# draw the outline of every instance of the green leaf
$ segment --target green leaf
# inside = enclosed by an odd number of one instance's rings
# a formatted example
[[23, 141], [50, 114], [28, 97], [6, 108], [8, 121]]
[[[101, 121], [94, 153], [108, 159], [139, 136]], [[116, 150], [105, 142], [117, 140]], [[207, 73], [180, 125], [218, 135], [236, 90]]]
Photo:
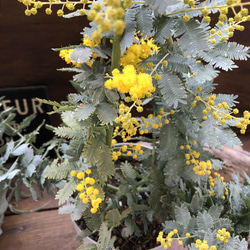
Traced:
[[106, 214], [105, 218], [107, 221], [109, 227], [115, 227], [119, 225], [120, 224], [121, 216], [118, 209], [117, 208], [112, 210], [111, 210]]
[[171, 14], [172, 12], [181, 10], [181, 9], [183, 6], [183, 1], [181, 0], [147, 0], [145, 1], [153, 10], [157, 10], [159, 14]]
[[63, 187], [63, 188], [58, 191], [58, 193], [57, 193], [55, 198], [58, 199], [59, 199], [59, 205], [61, 205], [66, 202], [67, 199], [73, 194], [76, 189], [77, 184], [73, 178]]
[[207, 230], [212, 228], [213, 226], [213, 219], [211, 215], [206, 211], [201, 212], [203, 213], [199, 212], [198, 213], [197, 218], [197, 222], [199, 230], [201, 230], [201, 232], [206, 232]]
[[123, 174], [125, 179], [128, 179], [126, 178], [133, 180], [136, 178], [136, 172], [133, 168], [131, 164], [127, 162], [123, 163], [122, 162], [121, 169], [121, 170]]
[[177, 31], [176, 36], [182, 35], [178, 40], [178, 42], [181, 48], [185, 53], [186, 54], [192, 56], [197, 56], [200, 52], [204, 51], [208, 51], [209, 47], [208, 46], [208, 42], [206, 36], [206, 31], [202, 28], [201, 28], [199, 23], [193, 19], [192, 19], [188, 22], [184, 22], [183, 20], [179, 20], [179, 30]]
[[168, 124], [163, 126], [160, 131], [160, 139], [161, 137], [160, 144], [160, 157], [163, 159], [167, 159], [165, 158], [172, 157], [174, 153], [175, 154], [178, 141], [179, 132], [175, 125], [171, 123]]
[[133, 219], [129, 217], [127, 219], [126, 217], [124, 224], [128, 230], [130, 235], [133, 235], [135, 233], [136, 235], [136, 232], [140, 231], [140, 230]]
[[108, 58], [107, 54], [109, 51], [104, 50], [98, 47], [91, 47], [91, 48], [97, 55], [97, 56], [105, 59], [109, 59]]
[[92, 104], [83, 104], [85, 105], [76, 108], [74, 114], [74, 119], [75, 117], [78, 121], [85, 120], [96, 110], [96, 106]]
[[176, 221], [172, 220], [173, 221], [166, 221], [161, 225], [163, 225], [163, 229], [164, 233], [168, 233], [173, 230], [175, 229], [179, 230], [178, 231], [180, 235], [181, 233], [182, 232], [184, 228], [183, 229], [183, 225]]
[[191, 72], [191, 71], [190, 67], [194, 64], [194, 60], [191, 60], [190, 58], [177, 54], [171, 54], [173, 55], [169, 55], [166, 59], [168, 62], [168, 67], [171, 71], [180, 72]]
[[152, 14], [150, 10], [145, 6], [143, 5], [136, 9], [135, 19], [136, 21], [136, 31], [142, 33], [143, 35], [143, 37], [150, 37], [152, 29]]
[[163, 17], [160, 19], [159, 26], [160, 27], [157, 27], [155, 38], [156, 41], [162, 44], [163, 44], [165, 39], [168, 39], [171, 34], [171, 31], [176, 23], [174, 19], [167, 17]]
[[57, 136], [69, 139], [79, 139], [83, 137], [82, 132], [83, 132], [81, 127], [79, 126], [78, 128], [74, 127], [75, 128], [69, 127], [56, 127], [54, 130], [54, 131]]
[[3, 222], [4, 218], [4, 214], [6, 211], [8, 207], [8, 200], [7, 202], [6, 197], [7, 189], [3, 189], [5, 190], [0, 190], [0, 234], [1, 236], [2, 232], [1, 226]]
[[196, 213], [202, 209], [204, 202], [204, 197], [201, 197], [197, 194], [195, 194], [192, 198], [190, 206], [190, 210], [191, 209], [193, 213]]
[[211, 55], [215, 57], [220, 56], [226, 57], [233, 60], [247, 60], [249, 57], [249, 47], [239, 44], [238, 44], [235, 42], [225, 42], [221, 43], [218, 43], [211, 52]]
[[82, 245], [78, 248], [76, 249], [79, 250], [98, 250], [97, 245], [93, 243], [89, 243]]
[[217, 218], [218, 220], [223, 210], [223, 206], [214, 205], [210, 207], [208, 211], [208, 212], [216, 222]]
[[[233, 225], [231, 220], [226, 218], [219, 218], [219, 219], [215, 221], [214, 226], [215, 229], [218, 230], [224, 228], [225, 228], [229, 231], [233, 230], [232, 225]], [[248, 229], [249, 231], [249, 228]]]
[[179, 107], [178, 106], [178, 103], [186, 104], [186, 100], [187, 96], [183, 85], [181, 81], [176, 75], [169, 73], [165, 74], [161, 74], [161, 79], [159, 82], [159, 87], [162, 94], [168, 106], [172, 106], [175, 108]]
[[121, 220], [125, 219], [130, 213], [131, 215], [132, 209], [131, 207], [126, 208], [128, 209], [123, 210], [121, 216]]
[[101, 122], [105, 124], [110, 124], [112, 125], [114, 121], [117, 117], [117, 113], [116, 111], [110, 104], [106, 103], [101, 103], [96, 106], [96, 113]]
[[[1, 175], [0, 178], [0, 182], [9, 179], [7, 180], [12, 180], [18, 173], [19, 175], [20, 169], [14, 169], [13, 171], [11, 167], [6, 173]], [[14, 166], [13, 164], [12, 166]], [[16, 164], [15, 165], [16, 167]]]
[[77, 167], [75, 162], [70, 162], [72, 161], [65, 160], [61, 163], [58, 163], [57, 160], [54, 160], [45, 170], [46, 178], [57, 179], [63, 179], [67, 178], [67, 177], [71, 171], [76, 169]]
[[86, 47], [81, 47], [83, 48], [75, 48], [70, 54], [70, 60], [73, 62], [78, 63], [82, 63], [87, 62], [90, 58], [92, 54], [92, 50], [90, 48]]
[[100, 157], [98, 161], [97, 166], [97, 167], [101, 182], [102, 181], [106, 181], [108, 177], [111, 177], [115, 172], [114, 162], [112, 160], [112, 154], [111, 150], [108, 146], [104, 145], [102, 145], [100, 155], [99, 153]]
[[191, 218], [190, 212], [189, 211], [187, 207], [183, 204], [180, 205], [182, 206], [177, 206], [176, 204], [175, 209], [175, 211], [174, 209], [176, 221], [185, 227], [188, 225], [189, 221]]
[[113, 90], [110, 90], [106, 88], [104, 88], [104, 91], [106, 96], [110, 102], [115, 104], [118, 103], [119, 99], [119, 95], [118, 95], [117, 91]]
[[111, 233], [112, 229], [108, 230], [108, 226], [107, 223], [102, 223], [100, 228], [99, 231], [99, 238], [97, 243], [98, 247], [98, 249], [113, 249], [114, 247], [115, 236], [111, 238]]
[[0, 158], [0, 163], [1, 165], [7, 161], [14, 148], [14, 141], [12, 140], [6, 144], [5, 152], [3, 157]]
[[96, 103], [97, 104], [103, 101], [105, 97], [104, 87], [102, 86], [100, 87], [95, 89], [92, 99], [93, 103]]
[[36, 115], [35, 113], [27, 117], [25, 117], [19, 125], [18, 127], [18, 131], [20, 132], [24, 129], [28, 127], [33, 120], [35, 119]]
[[130, 10], [126, 10], [125, 18], [124, 22], [126, 23], [126, 27], [121, 41], [121, 53], [123, 54], [126, 49], [133, 43], [136, 29], [135, 15], [135, 11], [132, 9], [128, 9]]

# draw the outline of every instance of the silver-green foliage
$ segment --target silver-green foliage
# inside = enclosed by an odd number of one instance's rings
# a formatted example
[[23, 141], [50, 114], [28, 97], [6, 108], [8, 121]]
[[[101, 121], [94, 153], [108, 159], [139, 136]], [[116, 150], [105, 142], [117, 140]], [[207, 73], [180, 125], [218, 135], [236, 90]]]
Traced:
[[[44, 180], [42, 173], [46, 165], [47, 159], [42, 157], [43, 149], [40, 148], [39, 152], [33, 144], [34, 141], [42, 124], [35, 130], [29, 133], [25, 133], [23, 132], [30, 124], [35, 117], [35, 115], [27, 116], [16, 129], [15, 122], [16, 109], [12, 108], [8, 108], [8, 109], [0, 111], [0, 138], [3, 143], [7, 137], [11, 140], [2, 145], [0, 149], [0, 227], [4, 220], [4, 214], [8, 208], [12, 208], [13, 199], [17, 202], [22, 199], [21, 188], [21, 184], [24, 184], [28, 189], [33, 199], [37, 201], [37, 193], [34, 188], [33, 184], [37, 183], [39, 190], [39, 195], [42, 195], [42, 191], [46, 186], [48, 191], [52, 188], [50, 183]], [[2, 102], [3, 98], [0, 98], [0, 108], [3, 109]], [[0, 228], [0, 234], [3, 232]], [[12, 182], [14, 178], [16, 182]]]

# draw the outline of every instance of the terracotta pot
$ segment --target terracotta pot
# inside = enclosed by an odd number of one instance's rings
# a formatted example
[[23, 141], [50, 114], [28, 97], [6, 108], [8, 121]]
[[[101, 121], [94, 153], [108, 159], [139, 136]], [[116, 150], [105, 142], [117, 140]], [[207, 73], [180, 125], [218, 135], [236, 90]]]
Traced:
[[[183, 246], [179, 246], [177, 241], [175, 239], [172, 243], [172, 246], [167, 249], [172, 250], [186, 250], [189, 249], [185, 247], [185, 249]], [[96, 244], [96, 241], [93, 240], [89, 237], [87, 237], [83, 239], [83, 244], [93, 243]], [[75, 221], [72, 220], [74, 228], [75, 228], [77, 234], [78, 234], [82, 231], [81, 230], [78, 226]], [[157, 246], [157, 247], [149, 249], [147, 250], [164, 250], [163, 246]]]

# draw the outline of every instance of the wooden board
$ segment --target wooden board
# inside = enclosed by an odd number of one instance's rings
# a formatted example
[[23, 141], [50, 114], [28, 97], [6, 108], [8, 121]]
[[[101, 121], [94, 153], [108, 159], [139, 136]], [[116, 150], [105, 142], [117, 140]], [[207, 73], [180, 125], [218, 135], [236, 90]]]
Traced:
[[52, 210], [50, 211], [45, 211], [27, 214], [17, 215], [12, 215], [5, 217], [5, 221], [3, 227], [4, 234], [0, 236], [0, 250], [33, 250], [37, 249], [52, 250], [70, 250], [76, 249], [82, 244], [75, 240], [76, 233], [72, 223], [69, 215], [59, 215], [57, 210]]

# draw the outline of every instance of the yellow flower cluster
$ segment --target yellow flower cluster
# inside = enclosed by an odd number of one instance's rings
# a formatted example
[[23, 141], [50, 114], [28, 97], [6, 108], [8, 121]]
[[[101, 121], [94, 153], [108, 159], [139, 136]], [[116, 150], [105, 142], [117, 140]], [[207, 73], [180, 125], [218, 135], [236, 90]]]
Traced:
[[[165, 239], [163, 236], [163, 232], [159, 232], [159, 234], [157, 238], [157, 242], [159, 242], [162, 244], [160, 245], [164, 247], [164, 249], [168, 249], [173, 244], [171, 244], [173, 240], [178, 240], [178, 244], [180, 245], [184, 244], [183, 243], [179, 236], [178, 235], [178, 230], [176, 229], [172, 230], [174, 231], [170, 231], [166, 237]], [[177, 238], [173, 238], [174, 235], [177, 235]]]
[[[63, 49], [65, 50], [60, 50], [59, 55], [62, 59], [64, 59], [67, 64], [68, 64], [72, 63], [74, 66], [79, 67], [81, 66], [81, 63], [73, 62], [71, 62], [70, 55], [74, 50], [75, 49]], [[83, 45], [90, 47], [94, 47], [98, 45], [99, 45], [100, 41], [94, 41], [88, 38], [87, 35], [84, 35], [83, 40]], [[91, 67], [93, 62], [97, 56], [95, 52], [93, 50], [92, 52], [92, 59], [87, 61], [86, 64], [90, 66]]]
[[[145, 69], [139, 68], [139, 62], [147, 58], [153, 54], [153, 52], [156, 52], [157, 53], [159, 49], [154, 43], [154, 42], [153, 38], [146, 39], [148, 38], [141, 39], [136, 35], [135, 34], [135, 38], [138, 42], [139, 43], [133, 44], [128, 48], [126, 50], [122, 56], [121, 57], [121, 65], [124, 66], [128, 65], [132, 65], [137, 69], [140, 71], [142, 71]], [[149, 68], [153, 67], [153, 63], [148, 63], [147, 68]]]
[[[118, 35], [122, 35], [125, 29], [125, 23], [123, 19], [124, 19], [125, 13], [125, 8], [127, 8], [130, 6], [125, 3], [129, 1], [123, 1], [123, 3], [119, 0], [105, 0], [102, 5], [101, 4], [97, 3], [92, 4], [92, 9], [88, 12], [87, 16], [88, 20], [93, 21], [98, 25], [98, 26], [97, 30], [93, 32], [92, 37], [92, 39], [96, 40], [96, 38], [101, 38], [101, 34], [103, 33], [110, 32], [113, 27], [113, 29], [114, 33]], [[107, 8], [102, 8], [103, 4]], [[130, 1], [131, 3], [132, 5], [132, 1]]]
[[196, 241], [195, 247], [200, 250], [217, 250], [216, 246], [214, 245], [210, 247], [209, 246], [206, 240], [200, 241], [202, 240], [198, 239]]
[[199, 164], [197, 164], [197, 165], [193, 167], [193, 171], [197, 174], [199, 175], [203, 175], [207, 174], [210, 175], [211, 173], [211, 171], [210, 171], [212, 168], [211, 162], [208, 160], [207, 162], [203, 161], [199, 162]]
[[229, 232], [225, 230], [227, 229], [223, 228], [218, 230], [217, 239], [218, 239], [226, 244], [227, 242], [228, 244], [228, 240], [230, 237], [230, 232]]
[[[225, 185], [226, 186], [226, 182], [224, 182], [224, 177], [219, 174], [220, 173], [214, 172], [214, 176], [213, 178], [211, 174], [209, 177], [209, 181], [211, 188], [213, 188], [215, 184], [216, 179], [221, 181], [222, 183], [223, 181], [224, 187]], [[228, 189], [225, 187], [224, 188], [224, 194], [221, 198], [224, 200], [226, 197], [227, 194], [228, 196]], [[214, 190], [210, 191], [209, 190], [210, 195], [214, 195], [215, 194]]]
[[113, 151], [112, 155], [112, 159], [115, 161], [119, 159], [117, 158], [122, 155], [122, 153], [127, 155], [128, 156], [132, 156], [133, 159], [137, 159], [138, 155], [138, 154], [142, 155], [144, 151], [142, 150], [141, 145], [140, 143], [135, 144], [131, 142], [127, 144], [123, 145], [119, 147], [114, 145], [118, 142], [114, 139], [112, 141], [112, 146], [115, 146], [114, 150], [119, 150], [117, 151]]
[[[210, 175], [211, 173], [212, 166], [210, 161], [209, 160], [205, 162], [206, 161], [199, 161], [198, 158], [200, 157], [200, 153], [194, 150], [192, 150], [191, 145], [187, 144], [186, 146], [180, 146], [180, 149], [183, 150], [186, 148], [188, 151], [189, 152], [185, 153], [186, 163], [187, 165], [194, 164], [193, 170], [196, 174], [200, 175], [204, 175], [206, 174]], [[197, 143], [198, 142], [194, 141], [193, 140], [192, 145], [196, 145]]]
[[[195, 247], [199, 250], [217, 250], [217, 247], [214, 245], [213, 245], [209, 247], [208, 242], [206, 240], [200, 241], [202, 240], [198, 239], [196, 241]], [[225, 243], [225, 244], [227, 243], [229, 238], [230, 238], [230, 233], [224, 228], [218, 230], [217, 239], [218, 239]]]
[[62, 59], [64, 59], [67, 64], [68, 64], [72, 63], [74, 66], [79, 67], [81, 66], [81, 63], [73, 62], [71, 62], [70, 55], [74, 50], [75, 49], [63, 49], [65, 50], [60, 50], [59, 55]]
[[[138, 119], [132, 117], [131, 110], [135, 107], [137, 112], [143, 112], [143, 107], [141, 106], [142, 102], [139, 98], [133, 102], [131, 106], [128, 106], [123, 102], [120, 103], [119, 108], [119, 116], [115, 120], [116, 123], [121, 125], [116, 127], [113, 134], [113, 138], [120, 136], [124, 142], [130, 141], [131, 137], [136, 135], [139, 130], [139, 135], [148, 134], [149, 132], [149, 126], [153, 129], [159, 130], [163, 126], [163, 122], [168, 125], [170, 119], [166, 119], [168, 115], [172, 115], [176, 112], [174, 110], [170, 110], [170, 112], [165, 112], [163, 108], [159, 108], [159, 113], [155, 115], [153, 114], [149, 114], [146, 119], [143, 115]], [[131, 98], [126, 96], [125, 102], [130, 102]]]
[[[217, 9], [219, 12], [218, 20], [217, 24], [218, 30], [215, 30], [213, 27], [210, 31], [210, 35], [207, 39], [213, 44], [217, 43], [214, 37], [216, 36], [220, 37], [221, 41], [225, 41], [228, 39], [225, 33], [226, 31], [229, 38], [233, 36], [235, 30], [243, 31], [245, 26], [239, 25], [243, 22], [250, 21], [250, 17], [248, 9], [243, 6], [250, 5], [250, 2], [244, 2], [244, 4], [241, 3], [241, 0], [227, 0], [225, 5], [217, 5], [216, 0], [214, 6], [207, 7], [205, 3], [201, 9], [199, 6], [199, 10], [201, 10], [203, 18], [203, 22], [208, 24], [211, 22], [211, 18], [209, 15], [211, 9]], [[191, 10], [195, 10], [195, 0], [184, 0], [184, 5], [188, 4]], [[182, 19], [187, 23], [190, 19], [189, 15], [186, 12]], [[221, 28], [227, 20], [230, 25], [225, 28]], [[233, 13], [234, 17], [228, 17], [228, 13]], [[237, 6], [240, 9], [237, 13]]]
[[[80, 192], [79, 194], [79, 198], [81, 199], [84, 204], [91, 202], [92, 207], [90, 211], [92, 212], [90, 213], [96, 213], [102, 200], [99, 196], [98, 198], [99, 190], [96, 188], [94, 188], [95, 180], [95, 179], [88, 176], [91, 174], [91, 169], [89, 169], [84, 172], [81, 172], [71, 171], [71, 176], [75, 177], [80, 181], [76, 188], [76, 190]], [[86, 176], [87, 173], [87, 178]]]
[[131, 97], [132, 101], [134, 101], [138, 99], [144, 98], [145, 96], [150, 97], [151, 95], [155, 90], [152, 83], [152, 79], [150, 75], [145, 73], [141, 73], [137, 74], [135, 67], [132, 65], [126, 65], [122, 71], [124, 73], [120, 73], [120, 72], [117, 68], [112, 71], [113, 78], [111, 78], [105, 82], [105, 86], [109, 89], [111, 89], [115, 88], [121, 93], [128, 93]]
[[75, 10], [75, 6], [79, 5], [83, 7], [80, 9], [79, 10], [81, 15], [85, 15], [85, 5], [93, 3], [95, 1], [89, 0], [80, 0], [70, 1], [70, 2], [67, 0], [49, 0], [45, 1], [29, 0], [17, 0], [27, 6], [27, 10], [26, 8], [25, 13], [28, 17], [29, 16], [37, 14], [37, 9], [41, 8], [44, 6], [49, 6], [45, 9], [45, 13], [48, 15], [51, 15], [52, 13], [52, 5], [56, 5], [57, 6], [61, 5], [63, 7], [57, 11], [57, 15], [59, 16], [63, 16], [65, 7], [66, 7], [66, 9], [70, 11], [74, 11]]
[[222, 126], [226, 123], [226, 120], [234, 120], [237, 122], [236, 127], [240, 128], [240, 130], [241, 134], [245, 134], [247, 127], [250, 123], [250, 112], [248, 111], [244, 111], [244, 118], [239, 118], [232, 115], [234, 114], [238, 114], [239, 110], [235, 108], [231, 112], [227, 111], [229, 110], [229, 106], [226, 102], [218, 103], [216, 106], [215, 103], [216, 96], [214, 95], [209, 96], [205, 98], [199, 97], [198, 92], [202, 91], [202, 87], [198, 87], [196, 93], [193, 93], [194, 97], [195, 95], [195, 99], [191, 104], [191, 106], [194, 107], [196, 106], [196, 102], [200, 101], [205, 105], [205, 109], [202, 111], [203, 115], [203, 120], [207, 120], [209, 112], [210, 112], [214, 119], [214, 120], [219, 121]]

